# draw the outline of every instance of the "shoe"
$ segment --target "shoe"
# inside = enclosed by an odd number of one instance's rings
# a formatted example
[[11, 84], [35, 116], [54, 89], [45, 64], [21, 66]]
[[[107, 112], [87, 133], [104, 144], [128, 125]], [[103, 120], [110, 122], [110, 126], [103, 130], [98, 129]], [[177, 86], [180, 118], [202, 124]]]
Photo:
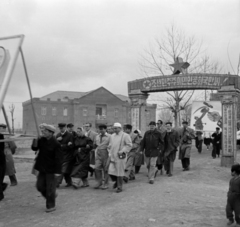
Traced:
[[149, 184], [154, 184], [154, 182], [155, 181], [151, 180], [150, 179]]
[[64, 186], [66, 187], [71, 187], [72, 185], [73, 184], [69, 184], [69, 183]]
[[135, 175], [134, 177], [130, 177], [129, 180], [135, 180]]
[[117, 183], [116, 181], [113, 185], [113, 189], [117, 188]]
[[56, 210], [56, 207], [52, 207], [54, 208], [47, 208], [46, 211], [47, 213], [52, 212]]
[[184, 168], [183, 171], [186, 171], [186, 168]]
[[122, 189], [121, 188], [117, 188], [116, 193], [118, 193], [122, 192]]
[[108, 189], [108, 185], [102, 185], [101, 189], [104, 190]]
[[172, 174], [168, 174], [168, 177], [172, 177], [173, 175]]
[[94, 189], [99, 189], [102, 185], [102, 183], [97, 183], [94, 187]]
[[189, 171], [190, 169], [188, 166], [185, 170], [185, 171]]
[[156, 170], [154, 177], [155, 179], [158, 173], [158, 170]]
[[123, 179], [124, 182], [127, 183], [128, 183], [129, 178], [128, 180], [128, 178], [124, 176]]
[[2, 186], [3, 193], [5, 191], [8, 185], [7, 183], [3, 183]]
[[12, 182], [10, 186], [16, 186], [17, 184], [17, 182], [14, 182], [13, 184]]
[[89, 187], [89, 184], [85, 184], [87, 185], [82, 185], [82, 187]]
[[[228, 226], [232, 225], [234, 222], [235, 221], [229, 220], [227, 223]], [[236, 226], [237, 226], [237, 225], [236, 224]], [[240, 225], [239, 224], [239, 226], [240, 226]]]

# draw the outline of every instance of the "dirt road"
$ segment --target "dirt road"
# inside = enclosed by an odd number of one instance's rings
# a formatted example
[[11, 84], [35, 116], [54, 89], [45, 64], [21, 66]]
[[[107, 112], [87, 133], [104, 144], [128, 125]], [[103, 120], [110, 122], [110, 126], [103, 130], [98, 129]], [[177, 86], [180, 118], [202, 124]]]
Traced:
[[220, 159], [212, 159], [209, 151], [204, 150], [202, 154], [198, 154], [195, 148], [192, 151], [191, 166], [191, 170], [183, 173], [179, 159], [175, 161], [174, 176], [170, 178], [165, 175], [158, 175], [154, 185], [147, 184], [146, 167], [142, 168], [135, 181], [124, 185], [124, 191], [118, 194], [111, 188], [105, 191], [93, 189], [94, 179], [90, 178], [90, 187], [76, 190], [62, 186], [58, 189], [57, 210], [52, 213], [45, 213], [45, 202], [35, 188], [35, 177], [30, 172], [32, 163], [21, 160], [16, 161], [17, 174], [19, 182], [18, 187], [9, 187], [5, 194], [5, 198], [0, 204], [0, 227], [47, 227], [51, 226], [68, 227], [174, 227], [182, 226], [197, 227], [206, 227], [210, 226], [221, 227], [226, 226], [225, 212], [226, 198], [230, 176], [230, 170], [227, 168], [220, 167]]

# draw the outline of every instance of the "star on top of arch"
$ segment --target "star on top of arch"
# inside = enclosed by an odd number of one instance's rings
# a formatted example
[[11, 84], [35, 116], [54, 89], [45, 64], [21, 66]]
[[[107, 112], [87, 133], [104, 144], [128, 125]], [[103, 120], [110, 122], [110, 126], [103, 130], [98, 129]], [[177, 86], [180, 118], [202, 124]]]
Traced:
[[176, 56], [175, 61], [172, 65], [171, 63], [170, 66], [174, 67], [173, 75], [183, 73], [183, 69], [186, 69], [191, 65], [187, 62], [183, 62], [183, 59], [181, 57], [177, 57]]

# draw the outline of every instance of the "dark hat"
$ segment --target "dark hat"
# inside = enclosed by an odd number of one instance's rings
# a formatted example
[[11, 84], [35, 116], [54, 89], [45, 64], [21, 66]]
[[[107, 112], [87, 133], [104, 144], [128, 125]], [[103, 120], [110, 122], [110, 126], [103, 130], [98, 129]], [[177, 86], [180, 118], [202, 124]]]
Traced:
[[158, 123], [163, 124], [163, 121], [162, 120], [158, 120], [157, 125]]
[[0, 127], [4, 128], [8, 127], [4, 124], [2, 123], [1, 122]]
[[107, 125], [103, 124], [101, 124], [97, 127], [100, 129], [103, 129], [101, 128], [106, 129], [107, 127]]
[[170, 124], [172, 127], [172, 122], [166, 122], [165, 125]]
[[152, 125], [156, 126], [156, 122], [152, 121], [148, 124], [151, 125]]
[[70, 123], [68, 124], [67, 125], [68, 128], [74, 127], [75, 126], [71, 123]]
[[60, 128], [62, 128], [66, 126], [66, 123], [59, 123], [58, 126]]
[[188, 124], [188, 121], [183, 121], [182, 124]]
[[218, 127], [216, 127], [216, 130], [220, 130], [220, 128]]

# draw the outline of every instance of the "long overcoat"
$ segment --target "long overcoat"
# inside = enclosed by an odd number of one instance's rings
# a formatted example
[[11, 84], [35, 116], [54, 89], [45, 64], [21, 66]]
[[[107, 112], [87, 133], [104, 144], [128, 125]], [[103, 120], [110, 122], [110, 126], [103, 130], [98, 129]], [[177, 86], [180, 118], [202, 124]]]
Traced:
[[[125, 176], [125, 169], [126, 165], [127, 153], [131, 150], [132, 146], [132, 142], [130, 136], [127, 134], [121, 131], [117, 134], [115, 133], [111, 135], [110, 139], [109, 148], [110, 163], [108, 171], [110, 175], [121, 177]], [[126, 156], [124, 159], [120, 159], [118, 155], [119, 152], [122, 152], [126, 154]]]
[[196, 138], [195, 137], [194, 130], [188, 127], [187, 127], [185, 131], [183, 127], [180, 131], [180, 138], [179, 155], [179, 159], [190, 158], [192, 143], [192, 139]]

